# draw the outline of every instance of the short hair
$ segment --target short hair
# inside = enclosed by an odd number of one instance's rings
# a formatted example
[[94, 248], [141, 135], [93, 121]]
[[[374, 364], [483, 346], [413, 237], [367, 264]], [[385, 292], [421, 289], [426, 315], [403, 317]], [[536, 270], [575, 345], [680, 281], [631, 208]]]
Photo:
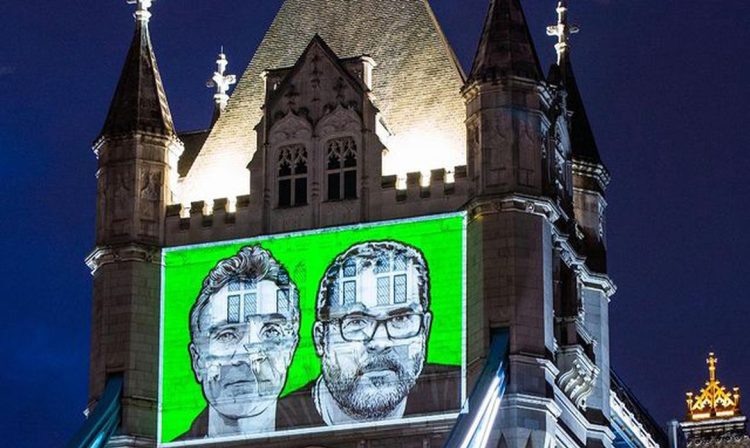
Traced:
[[257, 283], [263, 280], [271, 280], [279, 286], [288, 286], [294, 289], [289, 295], [290, 309], [292, 316], [292, 322], [295, 332], [299, 330], [299, 297], [297, 285], [291, 280], [285, 267], [274, 258], [270, 252], [259, 246], [248, 246], [242, 248], [236, 255], [218, 262], [205, 278], [200, 292], [190, 312], [190, 322], [191, 338], [195, 338], [199, 329], [201, 313], [208, 303], [211, 297], [232, 281], [248, 281]]
[[429, 271], [425, 257], [419, 249], [401, 242], [388, 240], [384, 241], [361, 243], [352, 246], [344, 252], [338, 255], [328, 267], [321, 280], [317, 295], [316, 317], [321, 320], [321, 312], [331, 306], [329, 290], [334, 286], [346, 262], [354, 258], [364, 262], [359, 267], [366, 267], [377, 261], [382, 254], [392, 254], [403, 257], [407, 262], [411, 261], [417, 272], [418, 292], [420, 303], [424, 311], [428, 310], [430, 298], [430, 286]]

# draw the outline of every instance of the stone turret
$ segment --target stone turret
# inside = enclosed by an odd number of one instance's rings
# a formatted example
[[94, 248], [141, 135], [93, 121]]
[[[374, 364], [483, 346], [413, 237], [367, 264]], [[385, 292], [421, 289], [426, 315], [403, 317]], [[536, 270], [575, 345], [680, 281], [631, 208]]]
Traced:
[[485, 25], [470, 75], [464, 89], [464, 95], [467, 106], [467, 149], [469, 176], [476, 181], [479, 194], [509, 193], [514, 192], [539, 195], [543, 192], [542, 145], [543, 110], [545, 100], [540, 92], [541, 69], [519, 0], [498, 0], [491, 2]]
[[[549, 113], [551, 124], [548, 140], [557, 150], [551, 152], [551, 178], [555, 189], [567, 189], [570, 201], [563, 204], [567, 213], [573, 218], [567, 229], [570, 234], [570, 241], [585, 264], [586, 275], [580, 275], [583, 270], [568, 263], [559, 263], [557, 285], [561, 292], [556, 310], [556, 339], [558, 343], [557, 365], [561, 372], [557, 383], [593, 424], [602, 424], [610, 420], [611, 393], [608, 322], [609, 301], [615, 289], [606, 275], [606, 254], [603, 243], [604, 230], [603, 211], [606, 206], [604, 191], [609, 181], [609, 176], [600, 159], [593, 134], [573, 72], [570, 57], [570, 40], [572, 35], [579, 32], [578, 26], [569, 23], [567, 1], [562, 0], [557, 3], [557, 22], [547, 28], [547, 34], [557, 39], [555, 46], [557, 58], [548, 75], [549, 89], [554, 93], [555, 99]], [[606, 443], [608, 436], [594, 431], [589, 436], [588, 444], [595, 446]]]
[[138, 0], [134, 36], [102, 131], [94, 146], [98, 162], [98, 197], [96, 235], [96, 247], [86, 261], [94, 276], [91, 371], [90, 376], [90, 409], [97, 402], [108, 379], [114, 376], [123, 376], [122, 431], [127, 434], [151, 436], [155, 434], [155, 416], [158, 355], [159, 277], [159, 250], [164, 240], [164, 224], [166, 205], [171, 201], [177, 176], [177, 162], [183, 147], [177, 137], [149, 35], [150, 0]]
[[573, 198], [575, 217], [582, 230], [584, 246], [589, 264], [596, 272], [607, 273], [606, 252], [606, 228], [605, 211], [607, 206], [606, 189], [610, 181], [610, 174], [600, 156], [596, 142], [576, 80], [570, 60], [565, 65], [565, 89], [567, 93], [567, 107], [571, 117], [573, 168]]
[[582, 236], [582, 244], [589, 266], [597, 272], [607, 273], [606, 256], [605, 211], [607, 204], [605, 197], [606, 189], [610, 180], [610, 175], [600, 156], [594, 135], [575, 76], [571, 59], [570, 35], [580, 32], [579, 28], [568, 23], [568, 7], [566, 1], [560, 1], [557, 8], [558, 22], [547, 29], [548, 35], [556, 37], [557, 62], [550, 69], [548, 80], [562, 95], [564, 99], [560, 112], [566, 114], [570, 130], [572, 157], [573, 205], [575, 218]]
[[467, 110], [467, 149], [468, 175], [477, 189], [471, 213], [477, 218], [469, 223], [469, 235], [476, 235], [476, 242], [469, 242], [469, 260], [480, 260], [477, 266], [469, 266], [468, 313], [483, 315], [482, 339], [469, 342], [469, 360], [487, 355], [473, 352], [471, 347], [488, 347], [488, 335], [496, 328], [510, 328], [510, 382], [506, 393], [507, 411], [500, 413], [488, 445], [518, 448], [549, 446], [558, 415], [548, 395], [549, 381], [558, 373], [551, 361], [554, 350], [553, 311], [553, 273], [549, 268], [555, 256], [553, 241], [554, 223], [564, 218], [559, 202], [563, 200], [549, 186], [545, 155], [545, 135], [549, 125], [545, 114], [552, 99], [546, 90], [534, 44], [519, 0], [492, 0], [471, 72], [463, 89]]

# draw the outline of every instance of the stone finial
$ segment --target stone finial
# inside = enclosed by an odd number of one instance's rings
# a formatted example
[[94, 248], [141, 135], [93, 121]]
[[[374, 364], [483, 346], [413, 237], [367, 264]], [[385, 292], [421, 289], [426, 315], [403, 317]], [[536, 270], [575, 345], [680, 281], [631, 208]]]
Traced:
[[127, 0], [127, 4], [133, 4], [137, 5], [134, 15], [137, 21], [143, 23], [147, 23], [152, 15], [149, 10], [152, 6], [154, 0]]
[[575, 25], [569, 25], [568, 20], [568, 9], [567, 0], [560, 0], [556, 9], [558, 16], [558, 21], [556, 25], [547, 26], [547, 35], [557, 37], [558, 41], [555, 45], [555, 47], [557, 54], [557, 62], [558, 66], [561, 65], [569, 51], [569, 47], [570, 37], [580, 31], [579, 27]]
[[236, 75], [225, 75], [228, 62], [222, 46], [216, 62], [217, 68], [212, 77], [207, 83], [207, 87], [216, 89], [214, 96], [215, 104], [218, 112], [222, 112], [225, 108], [229, 100], [229, 96], [227, 93], [231, 85], [236, 84], [237, 80]]

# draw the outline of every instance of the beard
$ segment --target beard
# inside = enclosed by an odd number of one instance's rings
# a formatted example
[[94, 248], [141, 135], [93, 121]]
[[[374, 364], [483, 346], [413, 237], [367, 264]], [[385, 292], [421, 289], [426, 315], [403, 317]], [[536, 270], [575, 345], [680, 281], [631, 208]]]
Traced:
[[324, 355], [322, 373], [327, 387], [334, 399], [345, 413], [358, 420], [376, 420], [388, 417], [409, 393], [414, 385], [423, 365], [424, 357], [423, 353], [411, 358], [410, 369], [405, 367], [402, 359], [392, 352], [384, 355], [366, 355], [365, 361], [346, 363], [350, 366], [345, 365], [334, 355]]

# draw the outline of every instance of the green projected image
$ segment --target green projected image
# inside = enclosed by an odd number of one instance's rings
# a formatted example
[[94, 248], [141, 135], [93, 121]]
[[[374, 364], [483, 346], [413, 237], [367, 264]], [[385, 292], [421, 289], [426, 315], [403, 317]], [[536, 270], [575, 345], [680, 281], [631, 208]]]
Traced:
[[464, 328], [465, 262], [465, 217], [463, 213], [254, 238], [240, 241], [166, 249], [163, 253], [162, 324], [159, 408], [160, 445], [189, 441], [244, 438], [335, 429], [337, 425], [393, 424], [402, 419], [430, 419], [459, 411], [465, 393]]

